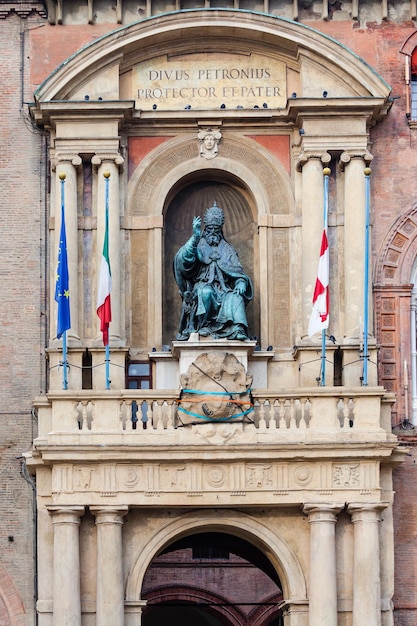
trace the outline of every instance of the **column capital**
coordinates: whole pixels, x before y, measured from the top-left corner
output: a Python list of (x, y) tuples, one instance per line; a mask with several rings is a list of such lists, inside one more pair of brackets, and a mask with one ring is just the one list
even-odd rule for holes
[(84, 506), (47, 505), (46, 507), (52, 518), (52, 524), (58, 524), (60, 523), (65, 524), (80, 524), (80, 519), (86, 510)]
[(111, 163), (119, 167), (123, 166), (124, 162), (124, 158), (118, 153), (102, 153), (96, 154), (91, 158), (91, 162), (93, 166), (94, 166), (98, 169), (102, 165), (107, 163)]
[(126, 614), (133, 615), (138, 615), (138, 616), (142, 615), (143, 610), (147, 605), (148, 600), (124, 600), (124, 610)]
[(303, 150), (300, 154), (298, 158), (296, 163), (296, 167), (297, 171), (302, 171), (304, 165), (310, 160), (316, 159), (321, 161), (322, 165), (328, 165), (331, 160), (331, 155), (327, 152)]
[(306, 503), (303, 507), (303, 512), (308, 515), (309, 519), (309, 523), (316, 522), (335, 522), (338, 514), (343, 510), (344, 506), (339, 504), (321, 503)]
[(74, 153), (58, 153), (52, 158), (51, 163), (52, 171), (56, 171), (57, 167), (61, 164), (70, 164), (77, 168), (82, 164), (82, 158), (78, 154)]
[(338, 164), (339, 171), (344, 171), (345, 167), (354, 159), (359, 159), (363, 161), (367, 166), (373, 160), (373, 156), (367, 149), (362, 151), (345, 151), (341, 153)]
[(123, 524), (123, 517), (128, 513), (129, 509), (129, 505), (122, 505), (120, 506), (106, 506), (90, 507), (90, 511), (95, 517), (95, 521), (96, 525), (101, 524)]
[(376, 503), (348, 503), (347, 508), (348, 513), (351, 515), (352, 523), (359, 522), (376, 522), (380, 521), (380, 515), (383, 510), (389, 506), (389, 502), (378, 502)]

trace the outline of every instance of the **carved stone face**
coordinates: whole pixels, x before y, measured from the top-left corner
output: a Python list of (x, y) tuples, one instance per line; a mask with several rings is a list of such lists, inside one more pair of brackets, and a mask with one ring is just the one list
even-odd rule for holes
[(211, 150), (214, 148), (215, 144), (215, 139), (213, 135), (211, 134), (207, 134), (204, 138), (203, 142), (206, 149)]

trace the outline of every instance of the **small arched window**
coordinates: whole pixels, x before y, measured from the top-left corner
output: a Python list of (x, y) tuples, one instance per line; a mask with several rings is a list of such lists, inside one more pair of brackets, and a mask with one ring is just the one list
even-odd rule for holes
[(411, 120), (416, 121), (417, 119), (417, 48), (415, 48), (412, 53), (410, 61), (410, 84), (411, 116)]
[(417, 122), (417, 30), (415, 30), (404, 42), (399, 51), (404, 55), (405, 66), (404, 73), (406, 92), (406, 116), (411, 127), (415, 127)]

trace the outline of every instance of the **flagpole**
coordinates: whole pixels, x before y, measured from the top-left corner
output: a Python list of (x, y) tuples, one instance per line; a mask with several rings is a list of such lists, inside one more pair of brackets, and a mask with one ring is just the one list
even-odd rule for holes
[(363, 338), (363, 367), (362, 386), (368, 386), (368, 336), (369, 314), (369, 266), (370, 224), (370, 181), (371, 169), (367, 166), (364, 171), (365, 179), (365, 250), (364, 261), (365, 265), (364, 270), (364, 315)]
[[(109, 190), (110, 172), (106, 170), (103, 174), (105, 181), (105, 231), (108, 235), (109, 229)], [(105, 347), (105, 371), (106, 381), (105, 386), (106, 390), (110, 389), (110, 352), (109, 337)]]
[[(323, 214), (324, 230), (327, 235), (328, 217), (328, 208), (329, 186), (329, 177), (331, 172), (330, 168), (327, 167), (323, 169), (324, 183), (324, 191)], [(321, 368), (320, 385), (325, 387), (326, 381), (326, 329), (322, 329), (322, 339), (321, 362)]]
[[(67, 332), (65, 329), (62, 335), (62, 363), (63, 367), (62, 372), (62, 389), (68, 389), (68, 373), (67, 350)], [(59, 178), (61, 185), (61, 220), (65, 220), (65, 181), (66, 175), (64, 171), (59, 174)]]
[[(67, 348), (67, 328), (70, 324), (69, 319), (69, 301), (67, 304), (67, 316), (63, 322), (62, 318), (62, 302), (61, 298), (67, 297), (63, 292), (68, 286), (65, 276), (68, 270), (68, 261), (65, 262), (65, 269), (62, 265), (62, 260), (67, 253), (66, 246), (67, 245), (65, 229), (65, 182), (66, 176), (65, 172), (60, 172), (59, 177), (61, 188), (61, 228), (59, 245), (57, 274), (58, 290), (58, 316), (57, 333), (59, 339), (59, 334), (62, 333), (62, 389), (68, 389), (68, 371)], [(63, 241), (63, 235), (65, 232), (65, 241)], [(63, 327), (61, 328), (62, 323)]]
[(63, 340), (63, 389), (66, 390), (68, 389), (68, 374), (67, 353), (67, 331), (64, 331), (62, 338)]

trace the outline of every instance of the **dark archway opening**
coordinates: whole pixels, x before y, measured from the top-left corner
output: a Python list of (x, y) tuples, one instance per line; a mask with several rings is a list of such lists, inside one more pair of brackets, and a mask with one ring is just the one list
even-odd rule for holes
[(163, 332), (163, 343), (168, 346), (176, 336), (180, 317), (181, 301), (173, 274), (173, 260), (176, 253), (192, 234), (192, 223), (194, 216), (200, 215), (203, 219), (206, 210), (216, 202), (223, 210), (225, 215), (224, 236), (236, 249), (245, 272), (252, 278), (255, 289), (254, 300), (247, 306), (247, 314), (250, 336), (259, 336), (259, 296), (257, 290), (257, 281), (254, 275), (255, 260), (257, 253), (257, 231), (254, 219), (250, 196), (247, 189), (236, 179), (215, 171), (204, 171), (204, 179), (198, 180), (193, 177), (179, 183), (178, 188), (172, 190), (164, 216), (164, 237)]
[(243, 539), (224, 533), (206, 532), (185, 537), (165, 548), (153, 561), (145, 575), (142, 596), (147, 602), (142, 621), (144, 626), (196, 626), (283, 626), (283, 600), (281, 584), (276, 572), (268, 558), (257, 548)]

